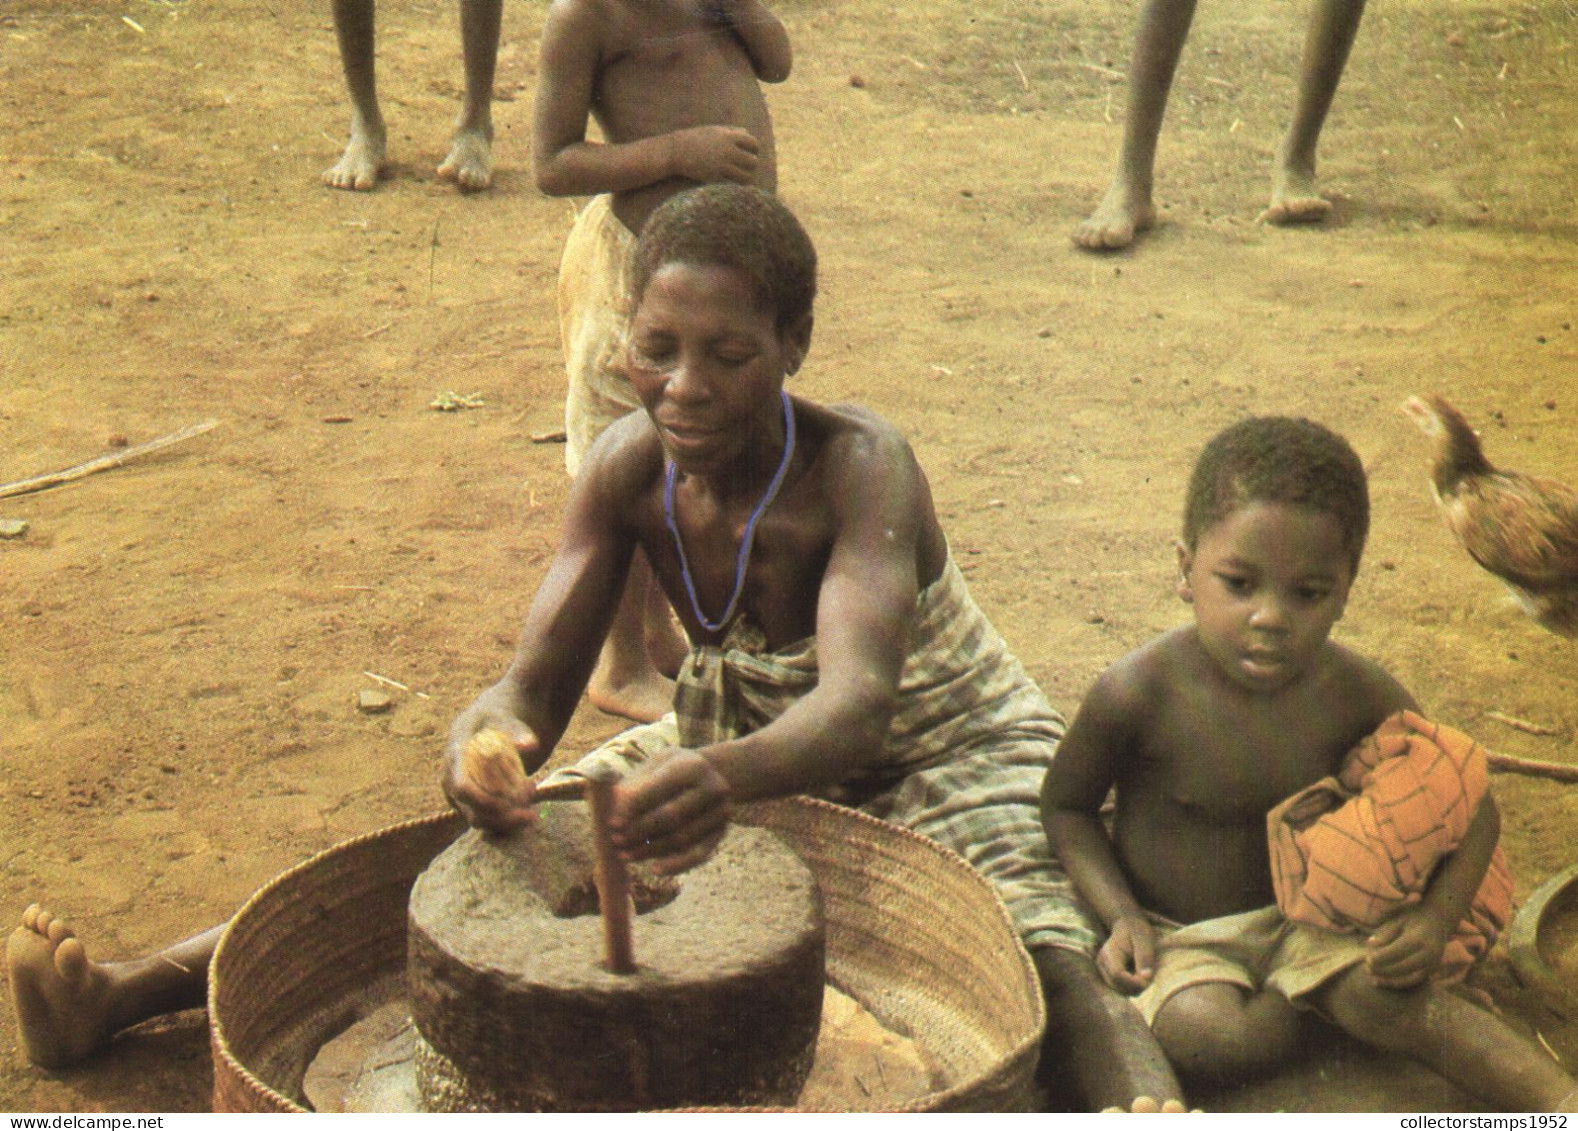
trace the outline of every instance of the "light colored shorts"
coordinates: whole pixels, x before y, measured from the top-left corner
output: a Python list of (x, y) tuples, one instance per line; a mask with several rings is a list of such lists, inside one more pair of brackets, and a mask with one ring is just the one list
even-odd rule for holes
[(1275, 905), (1269, 907), (1183, 926), (1162, 926), (1156, 972), (1152, 984), (1131, 1000), (1151, 1025), (1165, 1004), (1180, 991), (1200, 984), (1227, 983), (1254, 992), (1267, 988), (1281, 994), (1298, 1008), (1316, 1010), (1309, 997), (1340, 973), (1364, 961), (1366, 954), (1362, 935), (1341, 933), (1288, 920)]
[(636, 237), (612, 211), (610, 195), (595, 196), (578, 214), (565, 243), (558, 284), (558, 302), (562, 343), (568, 379), (565, 411), (567, 468), (573, 477), (591, 443), (615, 420), (641, 407), (632, 385), (620, 367), (629, 329), (628, 288)]

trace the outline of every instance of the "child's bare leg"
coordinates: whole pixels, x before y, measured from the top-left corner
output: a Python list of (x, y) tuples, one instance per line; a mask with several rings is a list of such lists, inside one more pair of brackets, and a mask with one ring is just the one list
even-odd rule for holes
[(1295, 1054), (1304, 1022), (1301, 1016), (1282, 995), (1269, 991), (1251, 991), (1231, 983), (1202, 983), (1181, 990), (1164, 1004), (1153, 1022), (1156, 1036), (1171, 1063), (1187, 1078), (1219, 1084), (1237, 1083), (1260, 1077), (1288, 1062)]
[(1136, 35), (1130, 71), (1122, 148), (1113, 181), (1095, 211), (1072, 232), (1072, 240), (1079, 246), (1097, 250), (1127, 247), (1137, 234), (1155, 225), (1155, 210), (1152, 197), (1155, 155), (1170, 88), (1195, 10), (1197, 0), (1146, 0)]
[(649, 599), (649, 589), (655, 587), (655, 580), (645, 555), (638, 549), (633, 557), (622, 597), (595, 670), (588, 684), (587, 693), (592, 704), (605, 712), (641, 722), (654, 722), (672, 708), (673, 684), (655, 665), (647, 644)]
[(1047, 1036), (1043, 1046), (1042, 1073), (1063, 1091), (1078, 1092), (1077, 1098), (1091, 1110), (1184, 1112), (1183, 1092), (1158, 1043), (1134, 1005), (1103, 982), (1093, 961), (1081, 953), (1058, 947), (1036, 947), (1032, 952), (1048, 1010)]
[(1316, 156), (1319, 137), (1356, 36), (1366, 0), (1317, 0), (1304, 45), (1299, 94), (1293, 120), (1279, 148), (1273, 179), (1271, 202), (1261, 217), (1262, 222), (1281, 224), (1319, 221), (1330, 213), (1330, 203), (1319, 194), (1316, 176)]
[(1349, 1034), (1374, 1047), (1420, 1061), (1500, 1111), (1551, 1111), (1572, 1109), (1578, 1084), (1547, 1054), (1490, 1013), (1431, 983), (1407, 991), (1378, 988), (1361, 965), (1339, 976), (1325, 993), (1326, 1008), (1334, 1021)]
[(464, 102), (452, 141), (451, 151), (437, 171), (439, 178), (453, 182), (464, 191), (476, 191), (489, 187), (492, 179), (491, 143), (493, 136), (491, 106), (501, 25), (502, 0), (461, 0), (461, 24), (466, 82)]
[(205, 1004), (208, 966), (223, 927), (216, 927), (141, 960), (103, 964), (91, 961), (69, 925), (35, 904), (29, 907), (7, 943), (6, 966), (23, 1047), (31, 1061), (44, 1068), (59, 1068), (78, 1062), (108, 1042), (117, 1031), (150, 1018)]
[(352, 105), (352, 117), (350, 137), (345, 150), (338, 162), (323, 173), (324, 183), (332, 187), (360, 191), (370, 191), (375, 187), (385, 165), (387, 148), (387, 134), (376, 96), (375, 57), (375, 0), (333, 0), (333, 16), (345, 80)]
[[(654, 579), (648, 586), (644, 626), (645, 647), (652, 665), (668, 682), (677, 678), (680, 666), (689, 654), (689, 644), (674, 616), (666, 595)], [(672, 685), (665, 684), (666, 690), (671, 693)]]

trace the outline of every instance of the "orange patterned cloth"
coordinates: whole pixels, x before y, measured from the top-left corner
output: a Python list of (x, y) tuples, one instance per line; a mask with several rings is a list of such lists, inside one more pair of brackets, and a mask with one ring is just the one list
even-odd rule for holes
[[(1277, 905), (1289, 919), (1337, 931), (1371, 931), (1399, 907), (1419, 902), (1437, 863), (1459, 845), (1488, 787), (1488, 765), (1483, 748), (1470, 737), (1405, 710), (1391, 717), (1349, 753), (1336, 776), (1324, 778), (1276, 806), (1267, 817)], [(1437, 979), (1459, 979), (1490, 949), (1512, 913), (1512, 877), (1498, 844), (1470, 910), (1444, 952)]]

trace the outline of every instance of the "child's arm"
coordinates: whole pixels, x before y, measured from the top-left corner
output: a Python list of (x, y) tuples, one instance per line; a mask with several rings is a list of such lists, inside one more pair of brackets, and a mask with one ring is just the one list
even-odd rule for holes
[(602, 51), (601, 14), (591, 5), (559, 0), (549, 10), (542, 35), (538, 85), (534, 102), (533, 157), (535, 177), (539, 190), (551, 196), (577, 196), (634, 190), (679, 176), (700, 182), (731, 181), (750, 184), (758, 163), (759, 142), (749, 131), (736, 127), (709, 125), (663, 133), (618, 144), (598, 144), (585, 139)]
[(515, 657), (503, 677), (459, 715), (452, 726), (444, 758), (443, 789), (471, 825), (501, 831), (522, 825), (530, 814), (533, 787), (521, 777), (490, 774), (463, 755), (468, 740), (483, 729), (496, 729), (512, 740), (527, 772), (535, 771), (548, 759), (575, 709), (609, 627), (635, 545), (634, 535), (621, 518), (639, 486), (641, 455), (625, 442), (638, 430), (625, 421), (609, 427), (588, 454), (584, 471), (571, 490), (558, 550), (532, 601)]
[(1377, 985), (1398, 990), (1419, 984), (1430, 977), (1439, 966), (1442, 953), (1460, 923), (1468, 916), (1472, 902), (1482, 882), (1499, 838), (1499, 810), (1492, 795), (1487, 791), (1456, 850), (1441, 861), (1420, 903), (1404, 908), (1371, 933), (1366, 943), (1372, 950), (1365, 963)]
[(792, 65), (792, 50), (787, 33), (780, 22), (760, 0), (708, 0), (705, 7), (708, 18), (729, 28), (741, 41), (751, 61), (754, 73), (761, 82), (780, 83), (788, 78)]
[(1043, 820), (1051, 847), (1081, 894), (1110, 932), (1096, 962), (1106, 980), (1124, 993), (1136, 993), (1149, 984), (1154, 973), (1155, 932), (1117, 860), (1099, 811), (1116, 777), (1120, 757), (1138, 739), (1134, 729), (1144, 704), (1129, 659), (1104, 672), (1086, 697), (1062, 741), (1045, 778), (1041, 798)]

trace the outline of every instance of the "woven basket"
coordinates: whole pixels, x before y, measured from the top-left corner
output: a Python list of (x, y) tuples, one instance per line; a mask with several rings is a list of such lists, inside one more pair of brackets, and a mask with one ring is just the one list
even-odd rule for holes
[[(923, 837), (842, 807), (798, 798), (746, 807), (738, 819), (778, 832), (802, 855), (821, 885), (827, 925), (827, 978), (892, 1029), (914, 1039), (938, 1066), (946, 1084), (901, 1111), (1021, 1111), (1029, 1098), (1045, 1013), (1034, 968), (994, 890), (961, 859)], [(403, 994), (408, 896), (415, 879), (464, 826), (457, 816), (444, 814), (403, 823), (338, 845), (279, 876), (250, 899), (226, 928), (211, 965), (208, 996), (215, 1081), (214, 1109), (221, 1112), (302, 1112), (301, 1079), (320, 1046), (370, 1009)]]
[(1505, 937), (1509, 957), (1523, 984), (1551, 996), (1558, 1009), (1561, 1002), (1578, 1002), (1578, 986), (1556, 956), (1551, 953), (1550, 940), (1555, 924), (1578, 913), (1578, 863), (1566, 868), (1539, 886), (1520, 907)]

